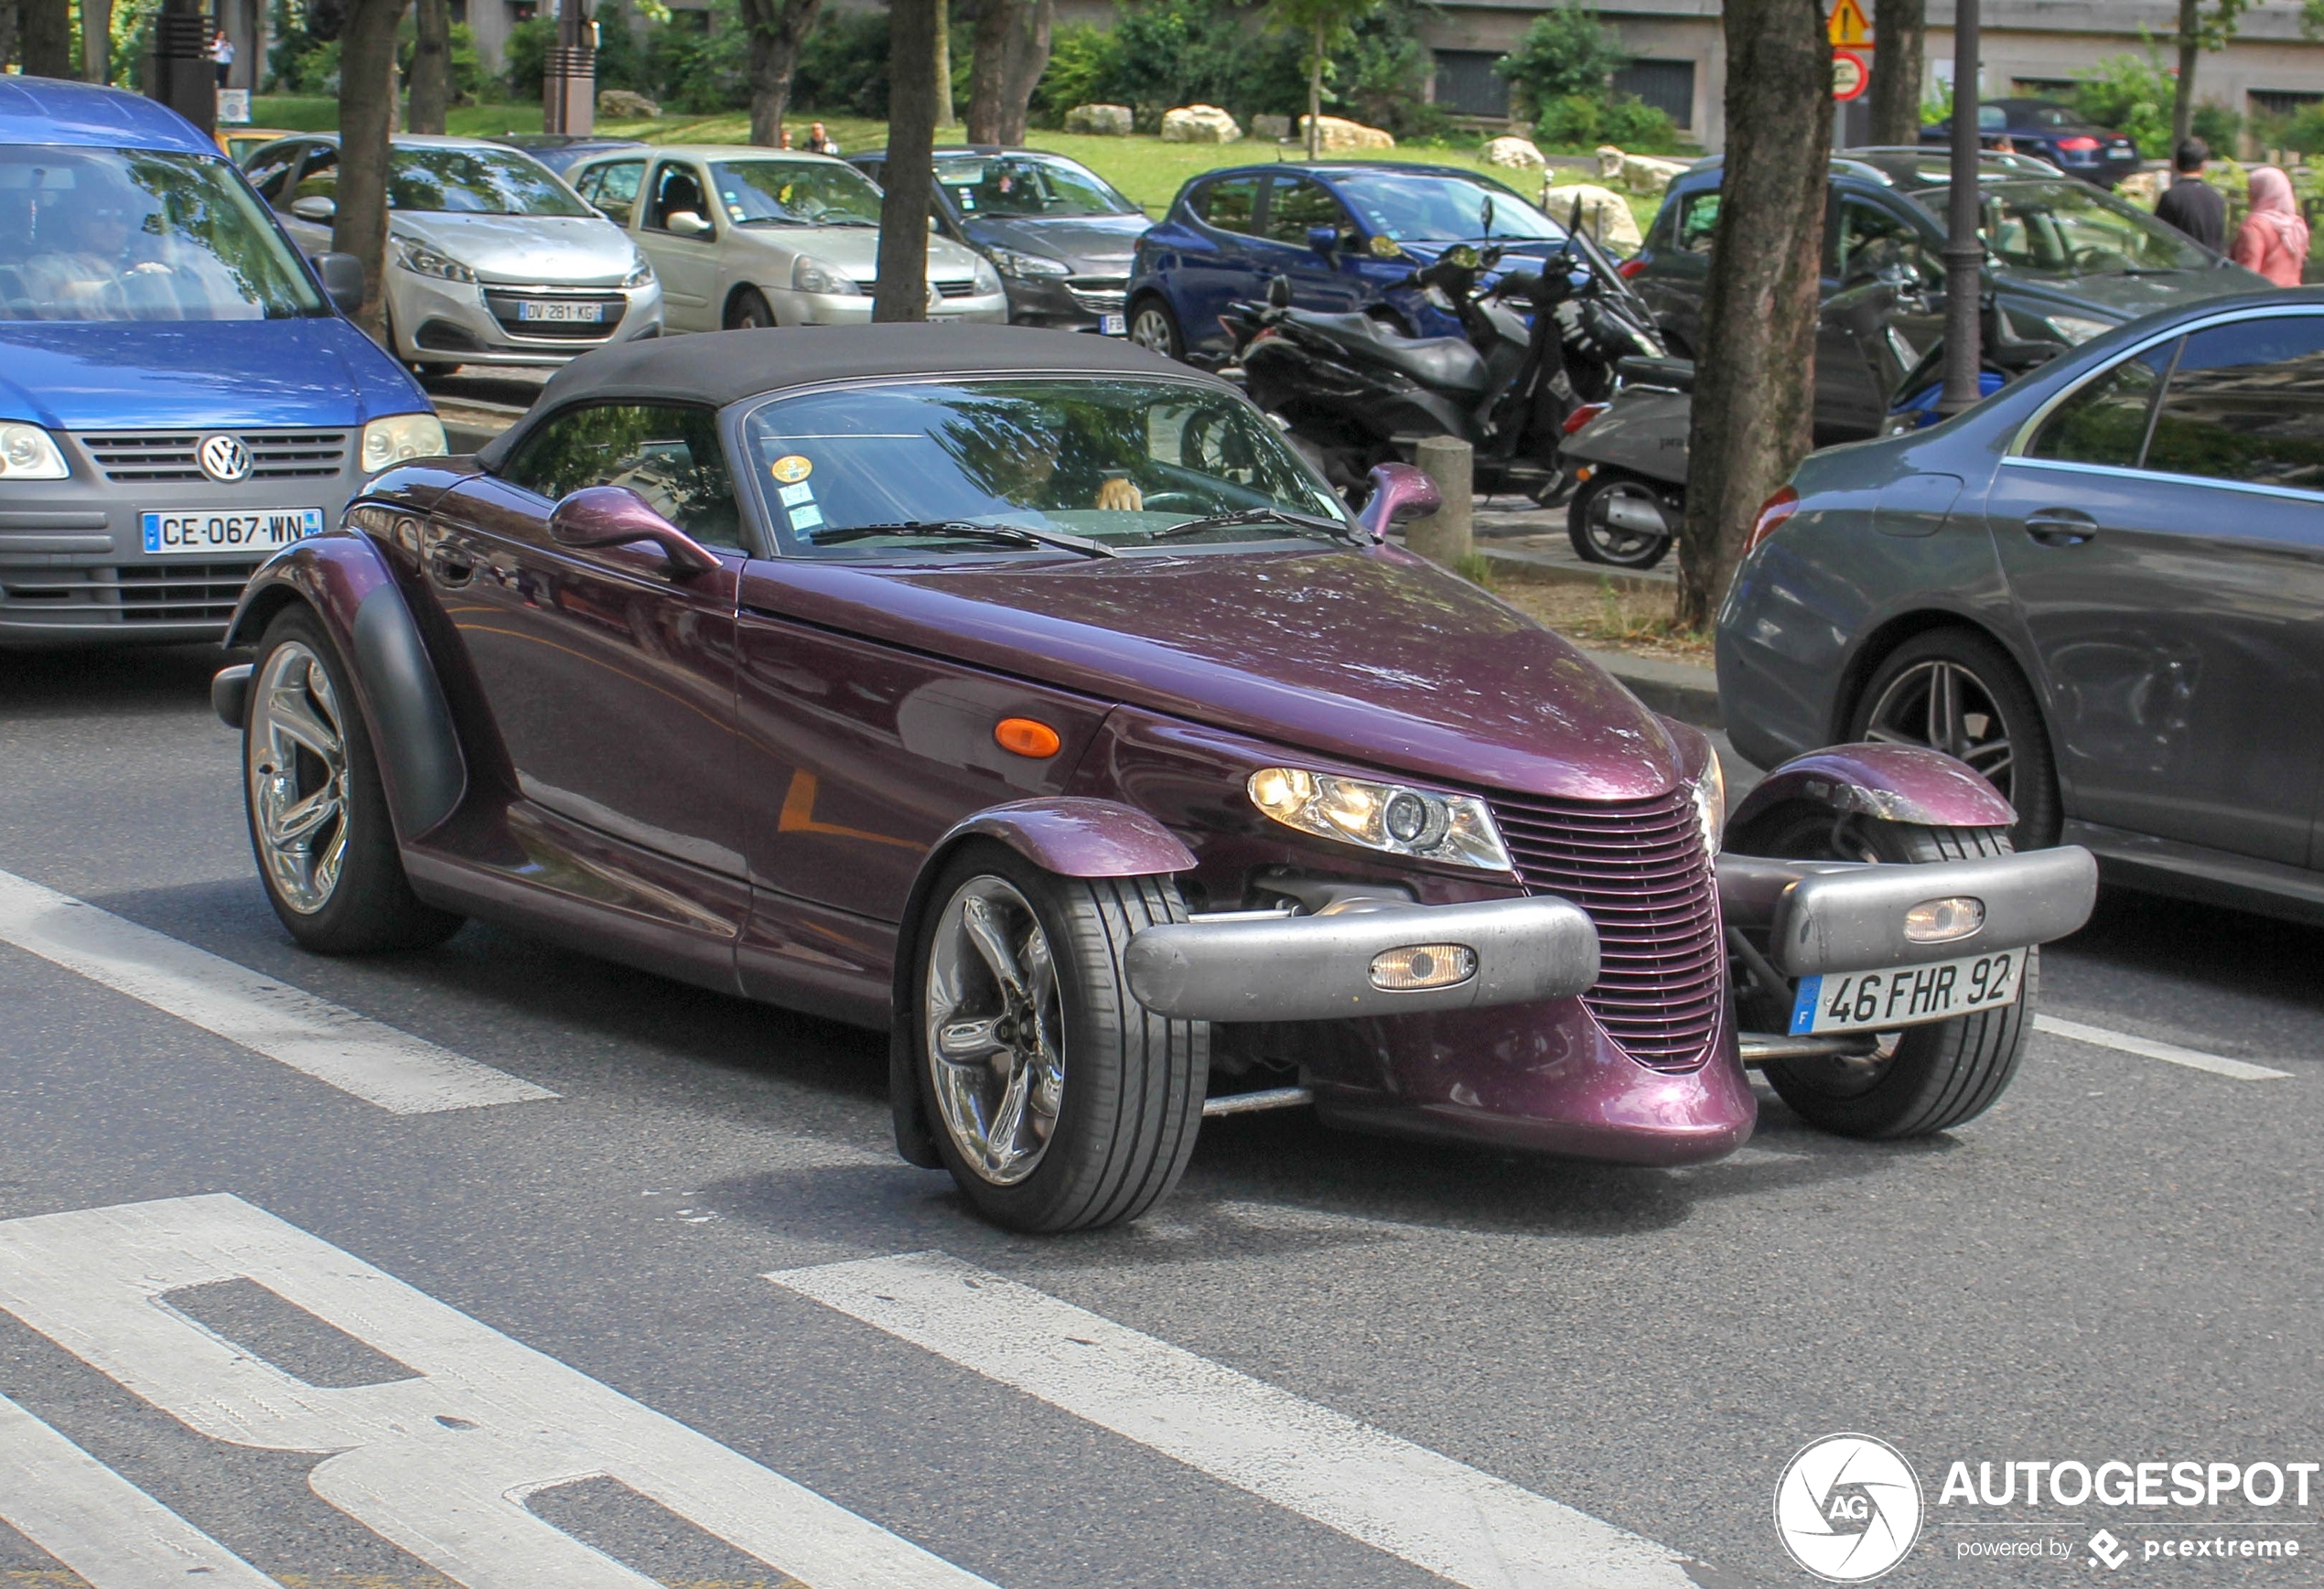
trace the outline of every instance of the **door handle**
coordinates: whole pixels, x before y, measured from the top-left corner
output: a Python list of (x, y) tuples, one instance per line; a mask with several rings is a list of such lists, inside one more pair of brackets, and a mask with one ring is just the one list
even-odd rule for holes
[(2028, 536), (2039, 543), (2052, 546), (2079, 545), (2092, 539), (2097, 532), (2097, 523), (2090, 515), (2072, 509), (2050, 507), (2029, 513), (2024, 521), (2024, 528)]

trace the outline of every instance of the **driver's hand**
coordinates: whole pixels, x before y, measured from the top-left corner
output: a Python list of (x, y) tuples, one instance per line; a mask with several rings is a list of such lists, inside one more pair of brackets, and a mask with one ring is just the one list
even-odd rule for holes
[(1124, 478), (1115, 477), (1104, 479), (1097, 491), (1094, 507), (1102, 510), (1139, 511), (1143, 507), (1143, 495), (1133, 482)]

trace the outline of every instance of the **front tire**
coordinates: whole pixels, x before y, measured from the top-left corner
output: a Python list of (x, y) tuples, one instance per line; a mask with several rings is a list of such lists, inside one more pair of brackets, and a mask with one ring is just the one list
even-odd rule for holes
[(1210, 1027), (1203, 1023), (1168, 1021), (1148, 1014), (1129, 993), (1121, 961), (1132, 936), (1146, 925), (1187, 919), (1176, 886), (1167, 877), (1080, 879), (1051, 875), (998, 844), (965, 846), (937, 880), (919, 938), (912, 1030), (917, 1073), (940, 1158), (976, 1209), (994, 1223), (1021, 1232), (1050, 1232), (1104, 1226), (1137, 1217), (1167, 1195), (1183, 1173), (1199, 1129), (1208, 1068)]
[(772, 328), (780, 324), (768, 302), (756, 288), (745, 287), (736, 295), (729, 306), (726, 324), (727, 329)]
[(262, 882), (279, 918), (301, 946), (320, 953), (345, 954), (430, 947), (452, 936), (462, 918), (425, 905), (413, 893), (402, 864), (375, 757), (348, 670), (320, 618), (308, 607), (294, 604), (277, 615), (265, 630), (253, 671), (242, 745), (246, 819)]
[[(2039, 948), (2025, 949), (2018, 999), (2007, 1006), (1880, 1035), (1878, 1050), (1868, 1059), (1785, 1060), (1768, 1065), (1763, 1074), (1786, 1104), (1809, 1123), (1836, 1134), (1873, 1140), (1931, 1135), (1971, 1121), (1992, 1106), (2012, 1079), (2030, 1032), (2039, 977)], [(1833, 858), (1911, 864), (2008, 854), (2013, 848), (2006, 830), (1929, 826), (1855, 818), (1843, 825), (1838, 844), (1813, 843), (1813, 836), (1834, 832), (1829, 812), (1804, 818), (1801, 829), (1777, 839), (1772, 853), (1797, 858)]]
[(1183, 361), (1185, 355), (1184, 338), (1175, 317), (1167, 303), (1159, 295), (1149, 295), (1140, 298), (1130, 312), (1129, 339), (1138, 345), (1174, 360)]
[(1928, 746), (1953, 756), (1985, 777), (2018, 812), (2010, 838), (2017, 849), (2045, 848), (2057, 843), (2062, 817), (2047, 726), (2029, 687), (2010, 658), (1991, 639), (1965, 628), (1945, 628), (1913, 636), (1881, 662), (1858, 700), (1850, 724), (1850, 739)]
[(1609, 515), (1613, 504), (1620, 500), (1645, 501), (1667, 523), (1669, 516), (1659, 493), (1644, 482), (1601, 471), (1575, 493), (1568, 507), (1568, 537), (1576, 554), (1585, 562), (1630, 569), (1652, 569), (1663, 559), (1673, 542), (1672, 535), (1622, 528), (1609, 521)]

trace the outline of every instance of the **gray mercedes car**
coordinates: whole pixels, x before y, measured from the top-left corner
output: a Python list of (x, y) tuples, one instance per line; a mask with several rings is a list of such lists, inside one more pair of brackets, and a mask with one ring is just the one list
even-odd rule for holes
[(2152, 891), (2233, 902), (2301, 920), (2324, 915), (2324, 301), (2302, 291), (2224, 297), (2146, 317), (2093, 338), (1943, 424), (1812, 455), (1761, 511), (1719, 617), (1716, 655), (1723, 716), (1737, 749), (1764, 766), (1835, 739), (1930, 745), (1959, 757), (1987, 777), (2015, 806), (2019, 849), (2068, 841), (2095, 851), (2109, 877)]

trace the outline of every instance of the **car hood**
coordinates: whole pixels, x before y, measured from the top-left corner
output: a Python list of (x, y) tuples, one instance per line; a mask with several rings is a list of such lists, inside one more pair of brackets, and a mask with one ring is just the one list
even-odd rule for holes
[(1136, 555), (1076, 564), (878, 570), (834, 564), (784, 563), (784, 608), (803, 620), (1348, 761), (1456, 784), (1586, 800), (1644, 799), (1668, 793), (1683, 777), (1680, 746), (1656, 716), (1566, 641), (1475, 586), (1401, 551), (1313, 550), (1178, 556)]
[(627, 236), (609, 221), (597, 216), (476, 215), (429, 211), (395, 211), (391, 220), (393, 232), (410, 237), (470, 267), (482, 280), (516, 284), (617, 285), (633, 269), (638, 254)]
[[(726, 236), (769, 246), (787, 255), (804, 254), (837, 268), (860, 283), (868, 284), (877, 277), (879, 230), (875, 227), (785, 227), (734, 228)], [(928, 242), (928, 268), (931, 278), (955, 279), (972, 275), (979, 256), (959, 243), (931, 234)]]
[(2111, 317), (2127, 321), (2155, 311), (2195, 303), (2207, 298), (2265, 289), (2266, 280), (2237, 265), (2198, 270), (2174, 271), (2147, 275), (2094, 274), (2065, 278), (1998, 269), (1992, 273), (1997, 285), (2006, 285), (2013, 295), (2039, 298), (2065, 311), (2093, 309)]
[(428, 402), (404, 372), (350, 322), (334, 316), (277, 320), (114, 324), (0, 323), (0, 417), (29, 419), (53, 429), (81, 430), (129, 426), (351, 426), (381, 414), (427, 411)]
[(1079, 274), (1128, 274), (1136, 241), (1153, 225), (1143, 214), (1047, 219), (963, 216), (961, 228), (979, 248), (1003, 248), (1062, 260)]

